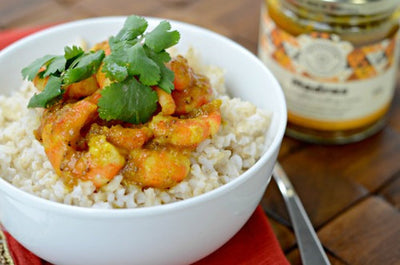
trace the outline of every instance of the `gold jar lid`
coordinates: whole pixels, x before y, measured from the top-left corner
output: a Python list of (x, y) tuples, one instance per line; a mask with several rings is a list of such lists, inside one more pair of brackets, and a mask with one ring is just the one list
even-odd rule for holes
[(399, 0), (285, 0), (288, 2), (295, 5), (305, 8), (314, 12), (325, 13), (336, 15), (373, 15), (383, 13), (393, 12), (399, 6), (400, 2)]

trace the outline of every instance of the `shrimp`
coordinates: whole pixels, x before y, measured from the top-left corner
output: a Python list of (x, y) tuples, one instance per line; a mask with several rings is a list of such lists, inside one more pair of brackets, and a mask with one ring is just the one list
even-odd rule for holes
[[(96, 187), (100, 187), (104, 185), (109, 182), (112, 178), (118, 174), (125, 164), (125, 157), (121, 155), (116, 147), (107, 141), (105, 135), (95, 135), (91, 137), (90, 136), (88, 144), (89, 148), (88, 153), (84, 153), (84, 158), (80, 160), (72, 167), (74, 173), (84, 179), (92, 181)], [(80, 162), (82, 164), (79, 166)]]
[(190, 161), (188, 155), (180, 150), (177, 150), (169, 148), (164, 148), (160, 149), (135, 149), (130, 152), (126, 168), (121, 172), (125, 179), (133, 181), (143, 187), (151, 187), (164, 189), (172, 187), (184, 179), (189, 174), (190, 168)]
[(119, 148), (121, 148), (129, 151), (137, 148), (141, 148), (152, 136), (152, 132), (149, 128), (145, 127), (135, 128), (126, 128), (118, 124), (113, 126), (109, 128), (105, 126), (101, 126), (95, 123), (91, 125), (90, 132), (87, 134), (92, 135), (105, 135), (108, 142)]
[[(49, 76), (42, 78), (38, 75), (36, 75), (32, 81), (34, 85), (37, 89), (39, 91), (43, 91), (45, 86), (46, 86), (47, 82), (48, 82)], [(43, 68), (38, 71), (40, 72), (45, 70), (45, 68)]]
[(175, 102), (176, 107), (175, 114), (179, 115), (186, 114), (210, 101), (212, 92), (211, 86), (208, 78), (202, 75), (194, 73), (193, 69), (189, 66), (188, 61), (184, 57), (180, 55), (173, 59), (169, 62), (168, 66), (174, 73), (174, 86), (175, 88), (172, 92), (172, 96)]
[(178, 57), (172, 59), (167, 65), (174, 73), (175, 76), (174, 81), (174, 86), (176, 90), (182, 90), (192, 85), (193, 79), (193, 70), (189, 66), (187, 59), (180, 55), (176, 56)]
[(159, 115), (154, 116), (148, 127), (154, 132), (154, 141), (160, 144), (170, 144), (175, 146), (188, 147), (195, 147), (204, 140), (210, 136), (214, 135), (218, 130), (221, 123), (221, 115), (219, 109), (221, 103), (219, 100), (215, 100), (207, 104), (187, 118), (185, 119), (180, 119), (176, 117)]
[(171, 115), (175, 112), (176, 106), (174, 100), (171, 95), (158, 87), (154, 87), (153, 89), (155, 90), (158, 96), (158, 100), (161, 107), (161, 113), (164, 115)]
[(95, 76), (96, 76), (97, 83), (99, 87), (100, 88), (102, 89), (103, 88), (110, 85), (111, 84), (111, 80), (110, 79), (106, 77), (106, 75), (102, 70), (103, 64), (102, 64), (97, 72)]
[[(86, 79), (63, 88), (65, 92), (61, 101), (44, 111), (40, 126), (35, 132), (36, 138), (41, 141), (48, 158), (56, 173), (63, 178), (66, 184), (73, 184), (79, 179), (93, 182), (96, 188), (100, 188), (111, 180), (118, 174), (122, 174), (127, 184), (136, 184), (142, 187), (152, 187), (162, 189), (170, 188), (185, 179), (190, 171), (190, 154), (201, 142), (217, 133), (221, 123), (220, 100), (210, 101), (212, 97), (212, 91), (210, 83), (207, 77), (195, 73), (184, 57), (178, 56), (166, 65), (175, 73), (174, 85), (175, 89), (170, 94), (157, 86), (151, 87), (158, 95), (159, 112), (149, 122), (139, 125), (135, 125), (120, 121), (106, 121), (99, 118), (97, 105), (103, 88), (108, 86), (113, 82), (103, 73), (101, 65), (97, 73)], [(95, 45), (92, 50), (104, 50), (106, 55), (110, 55), (111, 49), (109, 43), (105, 41)], [(33, 83), (43, 91), (49, 78), (40, 78), (38, 74)]]
[(196, 75), (193, 85), (186, 88), (182, 90), (175, 90), (171, 93), (176, 105), (176, 109), (175, 114), (181, 115), (183, 114), (187, 114), (193, 110), (200, 107), (210, 101), (212, 93), (211, 85), (207, 77), (200, 75)]
[[(96, 79), (96, 75), (93, 75), (88, 78), (78, 82), (72, 84), (64, 88), (65, 92), (63, 96), (64, 99), (79, 99), (83, 98), (92, 94), (97, 90), (100, 88)], [(33, 83), (35, 86), (39, 91), (43, 91), (48, 81), (49, 77), (49, 76), (42, 78), (38, 75), (37, 74), (33, 80)], [(39, 73), (45, 70), (45, 68), (40, 68)]]
[(45, 151), (57, 174), (61, 175), (62, 171), (61, 165), (64, 157), (71, 149), (76, 148), (78, 140), (80, 136), (80, 131), (88, 121), (94, 119), (97, 112), (97, 106), (85, 100), (74, 103), (62, 105), (56, 105), (50, 109), (46, 110), (42, 122), (41, 137)]
[(190, 113), (186, 119), (180, 119), (176, 117), (166, 116), (161, 113), (153, 117), (152, 121), (148, 124), (149, 128), (153, 132), (154, 138), (142, 148), (136, 148), (131, 150), (128, 156), (127, 164), (122, 171), (125, 181), (132, 181), (143, 187), (150, 187), (164, 189), (172, 187), (187, 177), (190, 171), (190, 160), (189, 158), (191, 150), (208, 137), (215, 134), (218, 130), (221, 122), (221, 117), (219, 109), (221, 102), (220, 100), (215, 100)]
[(64, 105), (55, 105), (51, 109), (47, 110), (43, 118), (40, 131), (42, 143), (45, 151), (56, 173), (60, 176), (70, 179), (79, 178), (92, 181), (96, 187), (101, 187), (115, 176), (125, 164), (125, 158), (120, 154), (115, 146), (106, 141), (105, 136), (94, 136), (89, 139), (87, 152), (80, 149), (81, 130), (97, 117), (97, 106), (91, 102), (86, 100), (82, 100), (74, 103), (68, 103)]
[(80, 99), (93, 94), (93, 93), (99, 89), (95, 75), (93, 75), (88, 78), (83, 80), (76, 83), (74, 83), (66, 87), (65, 92), (63, 96), (64, 99)]

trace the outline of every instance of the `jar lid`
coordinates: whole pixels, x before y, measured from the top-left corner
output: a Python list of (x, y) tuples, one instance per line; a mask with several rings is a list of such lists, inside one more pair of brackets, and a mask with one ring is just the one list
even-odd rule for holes
[(372, 15), (381, 13), (392, 12), (399, 6), (400, 0), (287, 0), (287, 1), (299, 6), (306, 8), (315, 12), (319, 12), (332, 14), (337, 15)]

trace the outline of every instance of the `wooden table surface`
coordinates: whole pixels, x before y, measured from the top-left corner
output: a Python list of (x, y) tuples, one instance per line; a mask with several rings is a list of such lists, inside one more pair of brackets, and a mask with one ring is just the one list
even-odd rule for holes
[[(291, 179), (319, 236), (332, 264), (352, 264), (357, 265), (374, 264), (379, 265), (400, 264), (400, 77), (391, 113), (389, 123), (382, 131), (366, 140), (357, 143), (339, 146), (326, 146), (309, 144), (285, 137), (279, 157), (281, 163)], [(99, 16), (136, 14), (179, 20), (199, 25), (215, 31), (236, 41), (256, 54), (261, 0), (129, 0), (0, 0), (0, 30), (23, 28)], [(293, 264), (301, 264), (297, 244), (284, 203), (275, 183), (272, 181), (267, 190), (262, 203), (282, 247), (289, 261)]]

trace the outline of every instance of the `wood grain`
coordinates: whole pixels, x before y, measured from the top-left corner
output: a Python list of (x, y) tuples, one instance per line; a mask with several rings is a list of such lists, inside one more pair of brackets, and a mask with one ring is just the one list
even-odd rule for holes
[(400, 253), (399, 249), (400, 243), (400, 213), (385, 201), (378, 197), (371, 196), (346, 212), (334, 220), (327, 226), (321, 229), (319, 235), (325, 247), (338, 255), (349, 264), (358, 264), (362, 265), (375, 264), (383, 264), (388, 265), (400, 264)]
[[(289, 262), (293, 265), (302, 265), (300, 253), (298, 248), (295, 248), (287, 254), (287, 258)], [(328, 253), (327, 255), (331, 265), (346, 265), (346, 263)]]
[[(303, 203), (306, 210), (310, 217), (312, 223), (317, 227), (322, 225), (329, 220), (340, 213), (344, 209), (350, 206), (358, 200), (368, 195), (368, 190), (358, 183), (348, 178), (343, 177), (343, 171), (349, 163), (346, 157), (347, 152), (343, 151), (333, 152), (325, 147), (321, 146), (311, 146), (289, 156), (281, 162), (292, 182)], [(286, 211), (281, 210), (285, 208), (283, 201), (276, 199), (281, 196), (275, 187), (273, 192), (265, 194), (271, 198), (264, 206), (288, 220)]]
[(400, 211), (400, 172), (398, 172), (393, 178), (392, 180), (385, 185), (379, 193), (381, 195), (390, 203), (396, 208)]
[(35, 1), (25, 0), (18, 0), (14, 1), (1, 1), (0, 12), (0, 25), (3, 27), (9, 25), (8, 27), (14, 28), (21, 27), (29, 27), (47, 24), (51, 24), (86, 18), (88, 14), (82, 10), (77, 8), (64, 6), (55, 1), (49, 0), (39, 0)]
[(350, 179), (366, 187), (369, 191), (373, 192), (380, 188), (385, 182), (392, 178), (395, 173), (400, 171), (400, 151), (400, 135), (394, 131), (389, 127), (386, 127), (383, 131), (372, 137), (362, 142), (346, 146), (347, 152), (343, 156), (348, 160), (348, 165), (343, 170), (343, 177)]

